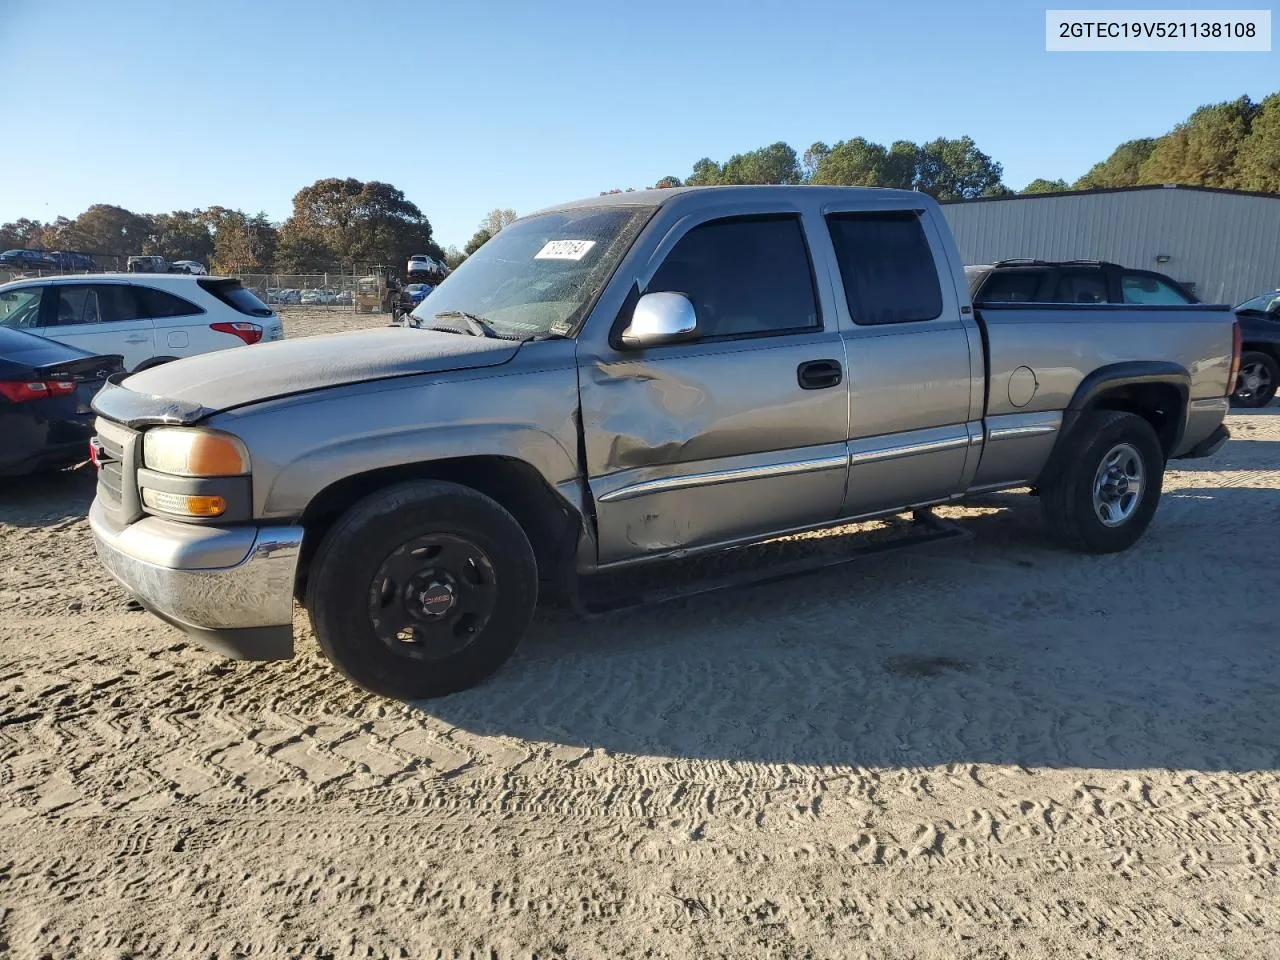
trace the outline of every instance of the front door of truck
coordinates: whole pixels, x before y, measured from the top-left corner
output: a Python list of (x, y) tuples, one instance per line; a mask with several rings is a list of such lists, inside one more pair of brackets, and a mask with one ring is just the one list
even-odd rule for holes
[(838, 515), (845, 489), (848, 391), (843, 348), (826, 283), (817, 284), (799, 211), (746, 216), (689, 220), (641, 293), (668, 291), (686, 294), (697, 313), (698, 336), (692, 341), (633, 350), (614, 345), (579, 354), (579, 379), (587, 471), (598, 523), (600, 563), (608, 564), (823, 522)]

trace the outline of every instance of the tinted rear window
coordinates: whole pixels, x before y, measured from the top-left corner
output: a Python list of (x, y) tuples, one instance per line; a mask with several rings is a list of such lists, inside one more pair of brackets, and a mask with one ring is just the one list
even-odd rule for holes
[(1010, 270), (994, 272), (981, 287), (975, 298), (981, 302), (1035, 302), (1045, 274), (1045, 270)]
[(142, 316), (154, 318), (164, 318), (196, 315), (204, 312), (202, 308), (182, 298), (154, 288), (142, 286), (135, 286), (134, 291), (139, 301)]
[(912, 212), (834, 214), (827, 219), (842, 278), (851, 317), (858, 325), (869, 325), (921, 321), (936, 319), (942, 312), (941, 290), (931, 250), (918, 217)]
[(272, 315), (272, 310), (252, 292), (246, 289), (236, 280), (199, 280), (199, 285), (216, 298), (242, 314), (259, 317), (267, 317)]

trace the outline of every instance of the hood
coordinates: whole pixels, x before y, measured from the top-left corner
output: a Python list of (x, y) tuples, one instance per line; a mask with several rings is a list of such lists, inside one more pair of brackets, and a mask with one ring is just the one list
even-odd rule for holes
[(509, 361), (521, 347), (518, 342), (411, 328), (395, 327), (301, 338), (234, 348), (173, 361), (127, 377), (107, 387), (95, 401), (94, 408), (107, 417), (128, 423), (189, 423), (214, 413), (255, 402), (336, 386), (409, 375), (494, 366)]

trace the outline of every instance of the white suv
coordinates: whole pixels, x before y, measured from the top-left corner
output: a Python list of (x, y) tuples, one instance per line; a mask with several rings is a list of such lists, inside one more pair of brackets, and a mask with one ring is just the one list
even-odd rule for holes
[(14, 327), (94, 353), (123, 355), (125, 368), (132, 373), (174, 359), (238, 346), (284, 339), (282, 320), (250, 291), (244, 288), (238, 279), (182, 275), (106, 274), (36, 278), (0, 285), (0, 326)]

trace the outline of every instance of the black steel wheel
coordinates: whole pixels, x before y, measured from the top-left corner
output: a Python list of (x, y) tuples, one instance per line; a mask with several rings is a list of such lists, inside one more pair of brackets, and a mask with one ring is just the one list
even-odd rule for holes
[(308, 572), (305, 604), (322, 651), (341, 673), (369, 691), (398, 699), (413, 700), (453, 693), (473, 686), (498, 669), (513, 653), (525, 633), (536, 603), (538, 576), (534, 554), (522, 527), (500, 504), (470, 488), (443, 481), (419, 481), (393, 485), (358, 502), (326, 532)]
[(416, 537), (398, 546), (381, 565), (373, 578), (368, 601), (370, 622), (380, 641), (395, 654), (419, 660), (443, 660), (459, 652), (476, 639), (490, 621), (496, 607), (499, 589), (494, 564), (481, 548), (461, 536), (439, 533)]

